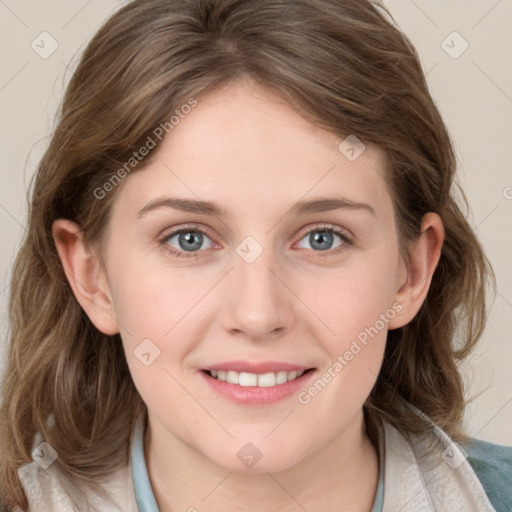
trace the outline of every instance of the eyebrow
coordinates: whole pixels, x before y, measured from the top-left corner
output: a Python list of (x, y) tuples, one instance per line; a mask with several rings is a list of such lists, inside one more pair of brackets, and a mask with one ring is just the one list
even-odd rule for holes
[[(162, 208), (170, 208), (191, 213), (195, 213), (212, 216), (225, 217), (227, 212), (217, 204), (207, 201), (170, 197), (154, 200), (145, 205), (138, 213), (137, 218), (141, 218), (147, 213), (154, 210)], [(367, 211), (377, 218), (377, 215), (373, 207), (368, 204), (352, 201), (345, 198), (336, 197), (332, 198), (324, 198), (306, 201), (300, 201), (291, 207), (290, 214), (300, 214), (315, 213), (340, 209), (350, 209)]]

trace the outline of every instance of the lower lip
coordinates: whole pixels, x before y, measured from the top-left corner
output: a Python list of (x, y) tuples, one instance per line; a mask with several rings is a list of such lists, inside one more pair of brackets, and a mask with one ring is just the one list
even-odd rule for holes
[(281, 384), (267, 387), (247, 386), (246, 387), (219, 380), (212, 377), (204, 371), (199, 371), (200, 375), (213, 390), (235, 402), (242, 404), (263, 405), (277, 402), (293, 394), (303, 387), (315, 372), (315, 370), (309, 370), (299, 377), (291, 381)]

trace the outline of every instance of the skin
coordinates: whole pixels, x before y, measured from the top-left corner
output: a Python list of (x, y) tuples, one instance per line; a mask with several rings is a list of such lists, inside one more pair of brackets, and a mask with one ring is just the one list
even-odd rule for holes
[[(445, 235), (440, 217), (432, 212), (423, 217), (420, 236), (411, 249), (411, 261), (406, 265), (399, 254), (392, 201), (382, 177), (385, 171), (382, 150), (371, 145), (352, 163), (337, 148), (343, 139), (305, 120), (274, 92), (246, 80), (198, 96), (198, 105), (169, 133), (151, 165), (126, 177), (116, 194), (103, 267), (96, 253), (84, 246), (79, 226), (63, 218), (54, 222), (53, 235), (63, 266), (79, 303), (99, 330), (108, 334), (120, 332), (133, 380), (148, 408), (149, 424), (144, 438), (146, 465), (160, 511), (194, 510), (214, 512), (235, 508), (242, 511), (346, 510), (368, 512), (373, 504), (378, 478), (378, 452), (367, 436), (362, 407), (374, 384), (382, 362), (387, 331), (408, 324), (425, 300)], [(316, 368), (316, 376), (308, 381), (306, 389), (349, 349), (354, 338), (399, 302), (401, 309), (336, 376), (306, 405), (299, 403), (296, 394), (268, 406), (238, 405), (212, 391), (199, 376), (198, 369), (232, 359), (285, 361)], [(167, 196), (213, 201), (227, 211), (224, 218), (160, 207), (137, 219), (137, 213), (151, 200)], [(336, 196), (371, 205), (376, 214), (349, 208), (301, 215), (286, 215), (296, 201)], [(197, 258), (178, 258), (165, 251), (165, 244), (186, 253), (186, 244), (176, 236), (159, 245), (158, 237), (191, 222), (207, 232)], [(354, 242), (348, 245), (334, 233), (327, 251), (315, 250), (309, 232), (325, 222), (344, 231)], [(149, 366), (142, 365), (133, 350), (148, 337), (160, 350), (160, 356)], [(248, 235), (254, 238), (264, 251), (253, 263), (246, 262), (235, 250)], [(245, 467), (235, 455), (250, 440), (263, 455), (252, 468)]]

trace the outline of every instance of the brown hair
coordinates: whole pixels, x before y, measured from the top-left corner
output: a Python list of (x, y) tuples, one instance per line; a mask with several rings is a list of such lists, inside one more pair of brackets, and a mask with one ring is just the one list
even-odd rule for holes
[[(10, 345), (1, 393), (0, 466), (1, 501), (10, 507), (28, 507), (16, 468), (32, 460), (30, 452), (36, 431), (59, 453), (55, 463), (69, 481), (94, 489), (97, 481), (128, 461), (130, 428), (146, 408), (130, 376), (119, 334), (110, 337), (98, 331), (78, 304), (65, 275), (52, 236), (52, 222), (61, 217), (79, 223), (86, 241), (100, 250), (107, 234), (109, 215), (117, 190), (98, 200), (95, 195), (162, 123), (191, 97), (245, 76), (279, 92), (306, 118), (338, 135), (356, 134), (362, 141), (376, 144), (386, 152), (388, 182), (394, 205), (402, 255), (406, 258), (409, 245), (418, 235), (422, 217), (428, 212), (438, 212), (444, 224), (446, 237), (427, 297), (416, 317), (405, 327), (389, 331), (382, 371), (365, 405), (366, 413), (383, 415), (404, 431), (418, 432), (424, 427), (411, 412), (398, 407), (400, 396), (416, 406), (457, 441), (466, 438), (461, 426), (465, 404), (463, 384), (457, 368), (481, 336), (486, 318), (486, 283), (495, 279), (492, 268), (454, 196), (456, 162), (450, 137), (429, 91), (415, 49), (382, 8), (361, 0), (134, 0), (111, 17), (89, 43), (68, 86), (48, 149), (39, 164), (31, 193), (27, 234), (14, 264), (9, 308)], [(138, 173), (155, 157), (156, 149), (135, 169)], [(465, 195), (459, 190), (467, 212)]]

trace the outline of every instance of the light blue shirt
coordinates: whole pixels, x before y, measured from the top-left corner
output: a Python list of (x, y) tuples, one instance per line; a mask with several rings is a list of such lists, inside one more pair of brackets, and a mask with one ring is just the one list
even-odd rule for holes
[[(152, 490), (147, 471), (144, 454), (142, 427), (142, 422), (138, 422), (135, 429), (131, 455), (133, 476), (136, 499), (140, 512), (159, 512), (159, 510)], [(379, 458), (379, 477), (376, 497), (371, 512), (382, 512), (383, 504), (384, 480), (384, 468), (382, 454)]]
[(139, 512), (158, 512), (158, 507), (150, 483), (145, 461), (143, 441), (142, 422), (138, 421), (135, 428), (131, 454), (133, 478), (136, 498)]

